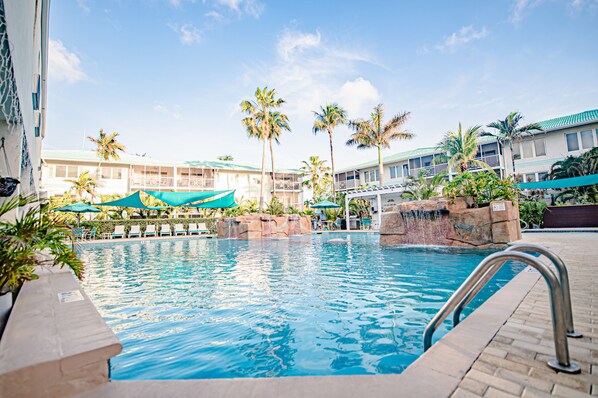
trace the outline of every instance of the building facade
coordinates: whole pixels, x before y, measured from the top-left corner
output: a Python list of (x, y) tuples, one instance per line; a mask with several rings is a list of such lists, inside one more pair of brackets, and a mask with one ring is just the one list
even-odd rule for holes
[[(42, 170), (42, 186), (49, 196), (61, 195), (70, 190), (72, 184), (69, 180), (77, 179), (80, 174), (86, 171), (97, 176), (99, 185), (96, 191), (99, 195), (116, 194), (124, 195), (140, 190), (173, 191), (186, 192), (220, 190), (236, 190), (235, 196), (238, 202), (245, 200), (259, 200), (260, 192), (261, 168), (227, 161), (191, 161), (178, 163), (166, 162), (147, 157), (127, 154), (122, 154), (119, 160), (101, 161), (95, 151), (67, 150), (49, 150), (43, 149), (42, 154), (43, 163)], [(278, 198), (285, 206), (302, 207), (301, 196), (300, 174), (298, 170), (278, 170), (275, 175), (275, 183), (273, 187), (270, 171), (266, 175), (265, 202), (271, 201), (274, 186)]]
[(48, 30), (49, 0), (30, 1), (10, 0), (0, 0), (0, 141), (5, 145), (0, 151), (0, 177), (12, 177), (20, 181), (16, 192), (24, 195), (39, 193), (39, 174), (41, 167), (41, 143), (45, 133), (46, 89), (48, 42)]

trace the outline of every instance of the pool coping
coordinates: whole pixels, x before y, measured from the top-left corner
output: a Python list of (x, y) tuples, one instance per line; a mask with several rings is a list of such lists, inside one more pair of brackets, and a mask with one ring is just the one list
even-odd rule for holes
[(270, 378), (205, 379), (187, 380), (147, 380), (111, 381), (79, 395), (86, 398), (121, 396), (134, 397), (171, 396), (186, 397), (323, 397), (340, 396), (344, 398), (357, 397), (395, 397), (399, 396), (412, 397), (450, 397), (483, 350), (490, 342), (519, 306), (523, 300), (540, 278), (540, 274), (528, 267), (517, 275), (456, 327), (444, 336), (399, 375), (313, 376)]

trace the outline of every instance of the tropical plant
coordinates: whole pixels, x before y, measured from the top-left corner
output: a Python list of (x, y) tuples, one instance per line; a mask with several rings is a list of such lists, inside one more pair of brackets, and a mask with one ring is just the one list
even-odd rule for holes
[(218, 156), (217, 159), (221, 161), (233, 161), (234, 159), (232, 155), (221, 155), (223, 156)]
[(489, 203), (494, 200), (510, 200), (512, 201), (517, 199), (517, 191), (514, 180), (511, 178), (500, 179), (494, 172), (486, 171), (482, 171), (475, 173), (465, 171), (457, 176), (446, 184), (443, 191), (443, 195), (448, 198), (465, 197), (473, 198), (476, 206)]
[(85, 194), (88, 194), (93, 200), (97, 195), (96, 189), (98, 186), (97, 180), (88, 172), (90, 171), (85, 171), (81, 173), (77, 179), (68, 179), (64, 181), (71, 183), (72, 185), (68, 192), (74, 192), (78, 201), (82, 200)]
[[(549, 174), (549, 179), (554, 180), (590, 175), (598, 173), (598, 146), (586, 152), (579, 156), (569, 156), (562, 160), (554, 163), (551, 167)], [(589, 186), (574, 187), (561, 190), (554, 199), (560, 202), (566, 202), (570, 201), (578, 203), (598, 203), (598, 185), (587, 185)]]
[(270, 201), (267, 205), (267, 208), (265, 212), (266, 214), (275, 215), (281, 215), (285, 213), (284, 204), (275, 196), (273, 196)]
[(387, 123), (383, 123), (384, 112), (383, 105), (379, 104), (374, 109), (370, 116), (369, 120), (358, 119), (349, 122), (349, 126), (354, 132), (351, 137), (345, 144), (349, 146), (357, 146), (357, 149), (377, 148), (378, 154), (379, 186), (383, 186), (383, 167), (382, 150), (390, 147), (391, 141), (412, 139), (414, 134), (406, 130), (402, 129), (409, 117), (410, 112), (404, 112), (393, 116)]
[(540, 132), (545, 130), (537, 123), (533, 123), (519, 127), (519, 123), (522, 121), (523, 117), (519, 112), (512, 112), (503, 120), (499, 120), (495, 122), (488, 124), (487, 127), (495, 129), (495, 132), (482, 132), (479, 136), (491, 136), (496, 138), (503, 145), (508, 144), (510, 151), (512, 170), (512, 177), (516, 176), (515, 161), (513, 150), (513, 144), (519, 142), (524, 138), (531, 135), (535, 132)]
[(529, 227), (533, 227), (535, 225), (542, 227), (543, 225), (543, 216), (547, 209), (547, 204), (543, 202), (535, 201), (519, 201), (519, 208), (520, 220), (526, 223)]
[(446, 173), (439, 173), (430, 178), (426, 178), (425, 171), (420, 171), (419, 176), (416, 178), (409, 176), (405, 190), (402, 195), (402, 197), (412, 200), (427, 200), (439, 194), (440, 192), (440, 188), (446, 180)]
[(246, 100), (241, 102), (241, 111), (249, 116), (242, 119), (242, 123), (246, 130), (249, 137), (256, 138), (263, 142), (262, 151), (262, 169), (260, 183), (260, 193), (259, 212), (262, 212), (264, 208), (264, 193), (265, 175), (266, 153), (266, 143), (272, 130), (271, 126), (272, 122), (272, 110), (279, 108), (286, 102), (283, 99), (277, 98), (275, 89), (269, 90), (265, 86), (262, 90), (258, 87), (255, 92), (255, 100)]
[(119, 152), (125, 152), (125, 146), (118, 142), (116, 138), (119, 136), (119, 132), (114, 132), (108, 135), (101, 129), (99, 132), (98, 138), (87, 136), (87, 139), (97, 145), (96, 151), (100, 159), (98, 166), (97, 174), (99, 175), (102, 161), (115, 160), (120, 160)]
[(467, 171), (470, 165), (473, 165), (490, 170), (492, 170), (490, 166), (481, 160), (476, 159), (478, 152), (478, 137), (480, 133), (481, 126), (478, 125), (470, 127), (463, 133), (461, 123), (459, 123), (457, 132), (448, 131), (438, 145), (436, 149), (443, 151), (448, 158), (448, 167), (450, 171), (455, 169), (460, 173)]
[(300, 169), (304, 176), (309, 177), (303, 181), (302, 185), (313, 190), (314, 203), (323, 200), (332, 184), (332, 178), (330, 174), (330, 168), (326, 164), (326, 160), (322, 160), (317, 156), (310, 156), (309, 161), (303, 161)]
[(274, 155), (273, 148), (273, 141), (280, 145), (279, 139), (283, 131), (291, 131), (288, 118), (286, 115), (276, 111), (272, 111), (274, 112), (270, 112), (271, 116), (270, 133), (269, 131), (268, 137), (271, 160), (271, 164), (272, 172), (271, 170), (272, 186), (272, 195), (275, 196), (276, 194), (275, 167)]
[[(36, 279), (35, 267), (41, 265), (51, 265), (68, 266), (80, 279), (83, 274), (83, 265), (65, 238), (70, 232), (66, 225), (57, 217), (50, 217), (48, 210), (43, 208), (34, 196), (27, 197), (14, 197), (0, 203), (0, 294), (17, 289), (24, 281)], [(4, 216), (18, 208), (26, 206), (26, 210), (15, 218), (3, 219)], [(47, 251), (47, 255), (39, 255), (42, 251)]]
[[(347, 111), (337, 104), (327, 104), (324, 106), (320, 106), (320, 112), (314, 111), (315, 121), (312, 129), (314, 134), (325, 131), (328, 133), (330, 146), (331, 169), (331, 173), (333, 180), (335, 177), (334, 151), (333, 149), (333, 131), (336, 126), (347, 124)], [(334, 199), (336, 196), (336, 188), (334, 182), (332, 185), (332, 193)]]

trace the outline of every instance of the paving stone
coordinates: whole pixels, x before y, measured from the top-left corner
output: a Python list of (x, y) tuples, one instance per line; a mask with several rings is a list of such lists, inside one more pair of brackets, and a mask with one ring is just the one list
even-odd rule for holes
[(455, 391), (451, 396), (451, 398), (480, 398), (481, 396), (459, 387)]
[(514, 395), (520, 395), (524, 389), (519, 385), (510, 381), (484, 373), (475, 369), (471, 369), (468, 373), (468, 377), (469, 376), (476, 380), (489, 386)]
[(487, 385), (478, 381), (475, 380), (470, 377), (465, 377), (461, 382), (458, 387), (461, 388), (478, 395), (478, 396), (482, 396), (486, 390), (487, 389)]
[(522, 395), (522, 398), (553, 398), (554, 396), (549, 393), (534, 389), (534, 388), (530, 387), (526, 387)]
[(503, 391), (490, 387), (486, 392), (483, 397), (488, 398), (508, 398), (519, 397), (519, 395), (515, 395), (507, 393)]
[(570, 398), (587, 398), (589, 394), (589, 390), (588, 388), (587, 392), (583, 392), (576, 390), (560, 385), (556, 384), (554, 388), (552, 394), (556, 396), (560, 396)]

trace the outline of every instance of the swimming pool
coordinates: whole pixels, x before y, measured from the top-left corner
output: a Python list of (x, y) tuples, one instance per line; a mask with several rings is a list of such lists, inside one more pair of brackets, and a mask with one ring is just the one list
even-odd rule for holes
[[(85, 245), (79, 250), (87, 271), (83, 286), (106, 321), (123, 343), (123, 352), (111, 360), (112, 379), (177, 379), (399, 373), (423, 353), (422, 333), (425, 326), (450, 295), (489, 252), (432, 248), (380, 248), (377, 233), (331, 233), (280, 240), (247, 241), (207, 239), (157, 240), (140, 242)], [(475, 308), (512, 278), (524, 266), (513, 264), (503, 268), (469, 308)], [(449, 330), (450, 324), (444, 324), (434, 336), (438, 339)], [(346, 238), (348, 243), (330, 243), (333, 238)]]

